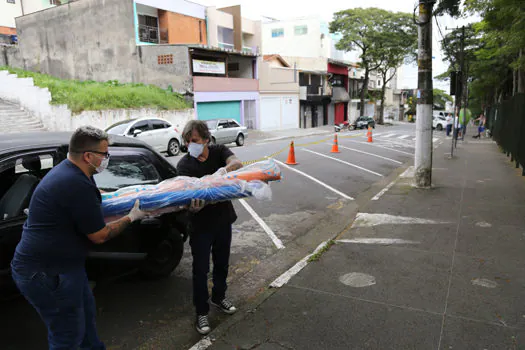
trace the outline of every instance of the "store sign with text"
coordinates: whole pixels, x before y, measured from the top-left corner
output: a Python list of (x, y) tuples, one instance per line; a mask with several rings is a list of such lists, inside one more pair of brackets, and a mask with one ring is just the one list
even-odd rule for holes
[(193, 72), (196, 73), (220, 74), (224, 74), (226, 73), (225, 68), (225, 63), (223, 62), (219, 62), (200, 60), (193, 59), (192, 61), (193, 67)]

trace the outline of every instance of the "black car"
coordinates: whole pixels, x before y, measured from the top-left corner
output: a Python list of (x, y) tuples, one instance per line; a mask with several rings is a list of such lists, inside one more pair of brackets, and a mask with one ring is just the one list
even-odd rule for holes
[(370, 127), (375, 128), (375, 121), (373, 117), (369, 116), (359, 116), (351, 125), (354, 130), (357, 129), (362, 129)]
[[(17, 244), (21, 237), (22, 227), (26, 219), (26, 210), (33, 192), (39, 182), (52, 167), (58, 164), (67, 157), (68, 145), (71, 133), (38, 132), (2, 135), (0, 142), (0, 294), (9, 293), (14, 286), (10, 276), (10, 264)], [(146, 278), (156, 278), (168, 276), (179, 265), (183, 252), (183, 246), (187, 236), (187, 220), (184, 212), (176, 212), (163, 215), (159, 217), (146, 219), (132, 225), (118, 237), (101, 245), (92, 244), (86, 267), (90, 280), (100, 280), (128, 270), (137, 270)], [(101, 191), (113, 191), (126, 186), (144, 184), (155, 184), (178, 175), (176, 169), (166, 159), (143, 142), (131, 138), (110, 136), (109, 152), (111, 156), (107, 170), (94, 176), (97, 185)]]

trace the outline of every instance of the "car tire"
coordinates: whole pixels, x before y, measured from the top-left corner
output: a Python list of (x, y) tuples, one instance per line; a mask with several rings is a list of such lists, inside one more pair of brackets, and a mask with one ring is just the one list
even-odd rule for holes
[(436, 128), (438, 131), (442, 131), (443, 130), (443, 126), (440, 124), (438, 124)]
[(149, 252), (147, 257), (140, 267), (140, 274), (147, 279), (158, 279), (168, 277), (179, 264), (182, 258), (184, 250), (184, 241), (180, 232), (175, 227), (170, 227), (168, 232), (162, 241), (150, 252)]
[(236, 142), (237, 146), (239, 146), (239, 147), (244, 145), (244, 136), (243, 134), (239, 134), (237, 137)]
[(167, 151), (167, 152), (169, 156), (175, 156), (179, 154), (181, 150), (180, 144), (178, 140), (174, 139), (171, 139), (168, 144)]

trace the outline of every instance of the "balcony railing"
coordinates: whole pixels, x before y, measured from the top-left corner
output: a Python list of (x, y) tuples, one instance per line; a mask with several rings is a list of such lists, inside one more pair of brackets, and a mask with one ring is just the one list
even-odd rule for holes
[(159, 28), (140, 24), (138, 25), (139, 35), (139, 39), (141, 42), (158, 43), (159, 43)]
[(221, 42), (218, 43), (219, 47), (219, 48), (223, 49), (227, 49), (232, 50), (234, 49), (234, 44), (225, 43)]

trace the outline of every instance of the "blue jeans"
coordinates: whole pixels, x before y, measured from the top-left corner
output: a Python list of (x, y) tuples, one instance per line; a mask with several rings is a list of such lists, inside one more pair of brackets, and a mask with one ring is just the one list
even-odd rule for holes
[(209, 311), (209, 306), (208, 301), (209, 297), (208, 288), (208, 275), (210, 263), (210, 252), (212, 256), (213, 266), (213, 280), (212, 299), (215, 303), (224, 300), (227, 287), (227, 281), (232, 233), (232, 227), (230, 223), (226, 225), (222, 224), (207, 230), (196, 229), (190, 236), (190, 243), (193, 259), (193, 301), (197, 315), (207, 315)]
[(12, 276), (21, 293), (37, 311), (47, 327), (49, 350), (68, 349), (91, 349), (104, 350), (105, 346), (98, 338), (95, 321), (96, 311), (95, 302), (85, 271), (81, 269), (66, 273), (54, 274), (36, 271), (18, 271), (12, 267)]

